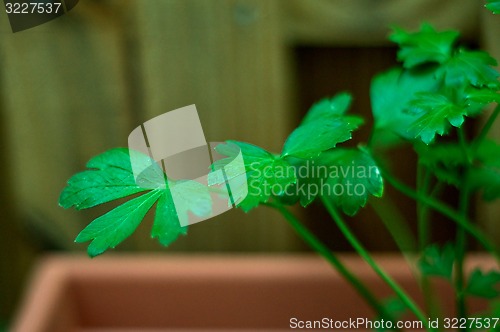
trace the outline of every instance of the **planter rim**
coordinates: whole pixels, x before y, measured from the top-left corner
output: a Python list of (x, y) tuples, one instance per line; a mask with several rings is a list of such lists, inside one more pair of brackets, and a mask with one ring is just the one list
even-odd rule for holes
[[(70, 310), (67, 319), (78, 321), (71, 312), (75, 311), (75, 299), (68, 295), (68, 289), (76, 289), (81, 296), (88, 285), (104, 283), (111, 285), (161, 285), (179, 282), (184, 285), (195, 285), (201, 282), (206, 285), (228, 285), (235, 288), (235, 281), (246, 287), (256, 280), (262, 285), (278, 284), (285, 285), (297, 285), (297, 281), (310, 284), (312, 280), (324, 286), (330, 283), (345, 284), (341, 288), (349, 287), (338, 273), (323, 259), (313, 254), (186, 254), (127, 254), (115, 253), (91, 259), (84, 255), (66, 254), (53, 254), (40, 258), (15, 320), (12, 331), (45, 331), (38, 326), (51, 326), (54, 314), (61, 310), (60, 298), (67, 300), (66, 309)], [(377, 253), (372, 256), (394, 279), (406, 280), (407, 284), (418, 284), (412, 274), (412, 269), (400, 253)], [(351, 269), (354, 274), (361, 275), (364, 282), (382, 285), (379, 278), (358, 255), (350, 253), (339, 254), (339, 258)], [(499, 265), (488, 255), (480, 253), (468, 255), (466, 266), (468, 270), (478, 266), (488, 270)], [(414, 263), (416, 256), (409, 259)]]

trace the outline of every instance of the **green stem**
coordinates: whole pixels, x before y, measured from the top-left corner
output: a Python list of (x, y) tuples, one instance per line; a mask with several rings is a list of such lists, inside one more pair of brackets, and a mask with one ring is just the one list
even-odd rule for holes
[[(431, 241), (431, 236), (429, 214), (429, 210), (428, 206), (417, 200), (417, 223), (418, 231), (419, 251), (423, 252), (425, 248)], [(420, 283), (424, 299), (425, 306), (430, 317), (433, 319), (439, 316), (439, 305), (435, 296), (433, 296), (434, 290), (429, 278), (425, 274), (421, 273), (419, 276)], [(431, 172), (419, 161), (417, 167), (417, 179), (416, 183), (417, 187), (417, 192), (421, 195), (429, 196), (429, 192), (432, 176)]]
[(345, 237), (358, 253), (386, 283), (398, 296), (414, 315), (420, 320), (428, 330), (429, 326), (427, 318), (415, 303), (401, 287), (379, 266), (350, 230), (333, 205), (327, 198), (322, 197), (322, 201), (335, 222)]
[(416, 200), (420, 201), (448, 218), (464, 228), (467, 232), (477, 239), (479, 243), (493, 255), (498, 260), (500, 260), (500, 255), (498, 251), (478, 229), (471, 224), (468, 218), (455, 211), (446, 205), (442, 203), (415, 191), (395, 178), (379, 164), (379, 169), (384, 179), (389, 182), (392, 186), (405, 195)]
[(468, 145), (466, 140), (465, 133), (463, 127), (461, 127), (457, 129), (457, 130), (460, 146), (461, 149), (464, 156), (464, 159), (468, 165), (469, 166), (471, 165), (473, 161), (468, 149)]
[[(464, 265), (465, 254), (467, 246), (467, 234), (463, 226), (458, 225), (456, 240), (456, 250), (455, 279), (456, 302), (457, 306), (457, 315), (459, 319), (467, 317), (467, 310), (465, 300), (465, 295), (464, 290), (465, 286)], [(467, 216), (469, 203), (469, 190), (464, 187), (460, 194), (460, 213), (465, 216)], [(467, 331), (466, 327), (463, 331)], [(466, 179), (467, 175), (465, 175)]]
[(274, 208), (280, 212), (295, 231), (311, 248), (317, 252), (333, 266), (357, 291), (376, 312), (384, 318), (392, 320), (391, 317), (384, 307), (367, 287), (353, 274), (349, 270), (322, 242), (299, 221), (289, 210), (279, 203), (265, 203), (266, 206)]
[[(368, 202), (391, 235), (399, 249), (406, 257), (407, 253), (414, 253), (417, 248), (417, 243), (415, 238), (398, 208), (388, 196), (384, 194), (384, 197), (376, 201), (370, 200)], [(409, 257), (406, 259), (410, 261)]]
[[(419, 201), (417, 201), (418, 236), (419, 240), (419, 246), (420, 252), (429, 244), (430, 240), (430, 227), (428, 210), (428, 206)], [(431, 178), (431, 173), (420, 162), (417, 167), (417, 191), (421, 195), (427, 196), (429, 190)]]
[[(415, 269), (415, 253), (418, 249), (416, 240), (399, 210), (389, 198), (384, 195), (384, 198), (373, 201), (369, 201), (370, 205), (386, 227), (397, 244), (399, 249), (404, 256), (407, 262), (412, 268), (415, 279), (421, 279), (421, 286), (427, 310), (429, 314), (430, 318), (435, 318), (440, 317), (440, 307), (437, 299), (433, 296), (434, 292), (433, 288), (426, 276), (420, 273), (418, 269)], [(436, 194), (441, 189), (441, 183), (438, 183), (430, 193), (431, 196)]]
[[(464, 262), (467, 245), (467, 236), (466, 231), (463, 226), (459, 225), (457, 229), (456, 244), (455, 284), (456, 299), (457, 311), (457, 315), (459, 319), (467, 317), (467, 310), (465, 301), (464, 286)], [(468, 184), (469, 178), (469, 169), (472, 164), (472, 161), (469, 155), (468, 148), (463, 127), (458, 128), (459, 141), (463, 151), (465, 160), (467, 160), (467, 167), (464, 176), (464, 186), (460, 192), (459, 207), (459, 212), (462, 217), (466, 218), (468, 217), (470, 193)], [(462, 330), (467, 331), (467, 327)]]

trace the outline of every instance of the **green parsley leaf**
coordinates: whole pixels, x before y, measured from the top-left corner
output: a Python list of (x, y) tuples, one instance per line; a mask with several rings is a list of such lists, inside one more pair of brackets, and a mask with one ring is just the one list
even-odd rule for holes
[(317, 160), (318, 164), (328, 167), (328, 177), (325, 183), (321, 183), (321, 187), (319, 187), (318, 194), (326, 197), (342, 209), (344, 213), (351, 216), (355, 215), (361, 207), (365, 206), (369, 196), (381, 197), (383, 194), (383, 180), (377, 165), (369, 153), (361, 149), (343, 149), (339, 148), (323, 153)]
[(426, 92), (420, 92), (415, 95), (415, 99), (409, 102), (409, 111), (419, 116), (410, 126), (408, 130), (411, 135), (415, 138), (420, 137), (423, 142), (427, 144), (431, 143), (434, 139), (436, 134), (443, 135), (447, 132), (450, 124), (456, 127), (460, 127), (464, 121), (464, 116), (468, 114), (466, 109), (457, 105), (446, 96), (440, 93)]
[[(86, 166), (91, 169), (74, 175), (60, 195), (59, 204), (65, 208), (74, 207), (78, 209), (84, 209), (142, 192), (145, 193), (128, 201), (94, 220), (78, 235), (75, 241), (80, 242), (92, 241), (88, 247), (88, 254), (93, 257), (102, 253), (108, 249), (113, 248), (132, 234), (154, 203), (160, 198), (157, 210), (152, 236), (157, 237), (162, 244), (166, 245), (170, 243), (181, 234), (185, 234), (186, 228), (180, 226), (179, 218), (187, 218), (188, 210), (198, 216), (208, 215), (211, 211), (211, 199), (206, 186), (194, 181), (167, 181), (166, 176), (156, 162), (148, 156), (136, 151), (123, 148), (110, 150), (91, 159)], [(131, 155), (136, 166), (144, 171), (135, 179), (131, 163)], [(176, 198), (175, 205), (172, 197), (172, 192)]]
[[(245, 145), (247, 156), (246, 160), (247, 164), (245, 165), (242, 152), (239, 146), (240, 142), (229, 141), (215, 147), (216, 152), (227, 157), (215, 161), (211, 166), (211, 171), (208, 175), (208, 184), (213, 192), (217, 187), (225, 197), (229, 196), (228, 205), (237, 204), (243, 200), (248, 194), (247, 176), (246, 172), (251, 166), (251, 165), (259, 160), (268, 158), (269, 154), (264, 150), (251, 145), (247, 146), (243, 143), (240, 144)], [(228, 185), (231, 187), (228, 193)], [(252, 151), (257, 154), (252, 155)], [(226, 183), (230, 180), (230, 184)]]
[(160, 197), (157, 204), (154, 222), (151, 234), (151, 238), (157, 238), (162, 245), (167, 246), (174, 242), (180, 235), (187, 235), (187, 227), (180, 227), (176, 208), (169, 190), (165, 190)]
[[(417, 144), (414, 146), (419, 156), (419, 161), (435, 174), (439, 180), (460, 188), (467, 185), (470, 190), (483, 191), (483, 200), (490, 201), (500, 198), (500, 145), (494, 141), (486, 139), (482, 143), (478, 148), (471, 167), (469, 165), (462, 147), (455, 143), (442, 143), (437, 145), (427, 146), (423, 144)], [(464, 182), (463, 173), (466, 168), (469, 168), (468, 184)]]
[(484, 191), (482, 196), (485, 201), (492, 201), (500, 197), (500, 169), (486, 166), (481, 168), (475, 168), (471, 169), (469, 177), (471, 185), (474, 189)]
[(290, 156), (298, 158), (309, 159), (319, 156), (322, 152), (330, 149), (334, 147), (339, 143), (344, 142), (352, 138), (351, 132), (357, 129), (363, 122), (362, 118), (355, 116), (348, 116), (344, 115), (348, 108), (351, 102), (350, 94), (342, 93), (330, 99), (325, 99), (313, 105), (299, 127), (292, 132), (285, 142), (281, 157), (286, 157)]
[(445, 77), (445, 83), (449, 86), (459, 86), (467, 83), (477, 87), (487, 87), (492, 89), (496, 89), (500, 88), (500, 82), (498, 81), (499, 73), (492, 67), (497, 65), (497, 61), (486, 52), (482, 51), (471, 51), (461, 48), (450, 58), (448, 62), (443, 65), (438, 71), (437, 75)]
[(400, 45), (400, 49), (397, 55), (399, 61), (403, 61), (403, 68), (412, 68), (427, 63), (437, 63), (442, 64), (450, 59), (454, 45), (460, 34), (455, 31), (449, 31), (437, 32), (430, 24), (421, 24), (420, 32), (410, 33), (398, 27), (394, 28), (392, 33), (388, 39)]
[(333, 148), (339, 143), (344, 142), (352, 138), (351, 132), (357, 129), (363, 122), (361, 118), (352, 116), (350, 117), (340, 117), (336, 119), (317, 120), (300, 126), (293, 131), (286, 141), (282, 153), (282, 157), (290, 156), (307, 159), (319, 156), (322, 152)]
[[(290, 185), (296, 182), (295, 170), (286, 160), (267, 151), (257, 146), (247, 143), (235, 141), (227, 141), (227, 143), (216, 147), (217, 152), (228, 157), (215, 162), (211, 167), (215, 170), (225, 168), (229, 174), (228, 179), (240, 175), (238, 171), (234, 172), (230, 169), (227, 169), (234, 157), (241, 152), (243, 156), (244, 163), (247, 180), (247, 186), (248, 192), (246, 196), (237, 206), (246, 212), (256, 207), (261, 203), (267, 202), (272, 196), (282, 196)], [(222, 180), (212, 179), (209, 178), (209, 184), (219, 184)], [(238, 193), (231, 192), (233, 197), (239, 197)]]
[(493, 140), (489, 139), (485, 139), (477, 149), (477, 154), (476, 158), (482, 163), (490, 167), (500, 168), (500, 144)]
[(484, 109), (484, 106), (494, 102), (500, 103), (500, 94), (494, 90), (488, 89), (484, 89), (470, 88), (465, 91), (465, 101), (469, 106), (473, 104), (480, 104)]
[(466, 287), (465, 292), (470, 295), (484, 298), (491, 299), (498, 297), (500, 294), (500, 272), (493, 270), (486, 273), (477, 268), (471, 274)]
[(450, 242), (441, 248), (435, 244), (428, 246), (424, 251), (422, 256), (419, 261), (419, 267), (422, 273), (427, 276), (435, 276), (444, 278), (451, 281), (452, 279), (453, 268), (455, 257), (454, 247)]
[(113, 248), (132, 234), (140, 223), (146, 214), (162, 193), (162, 190), (153, 190), (145, 194), (135, 198), (119, 206), (91, 222), (85, 229), (80, 232), (75, 241), (80, 243), (88, 241), (92, 241), (88, 247), (88, 253), (91, 257), (95, 257), (110, 248)]
[(158, 163), (143, 153), (125, 148), (115, 148), (94, 157), (86, 164), (87, 168), (101, 170), (108, 169), (120, 169), (133, 175), (132, 166), (130, 160), (134, 159), (134, 165), (143, 170), (136, 180), (142, 187), (150, 189), (164, 189), (166, 185), (165, 182), (165, 176)]
[(454, 167), (463, 165), (467, 162), (462, 148), (456, 143), (441, 143), (438, 145), (427, 145), (420, 143), (414, 145), (415, 150), (419, 156), (419, 162), (431, 168), (443, 166), (448, 167)]
[(346, 113), (350, 106), (352, 102), (352, 95), (346, 92), (342, 92), (337, 94), (331, 98), (325, 98), (314, 104), (307, 113), (303, 120), (301, 124), (303, 124), (320, 119), (337, 118), (335, 117), (341, 116)]
[(199, 217), (206, 217), (211, 215), (212, 211), (212, 201), (210, 195), (209, 187), (206, 186), (196, 181), (188, 180), (180, 180), (176, 181), (169, 181), (169, 188), (174, 204), (177, 213), (177, 217), (182, 221), (182, 224), (188, 224), (188, 213), (190, 212)]
[(484, 6), (495, 14), (500, 14), (500, 0), (488, 0), (488, 3)]
[(383, 145), (391, 145), (399, 142), (401, 138), (408, 139), (414, 138), (408, 132), (408, 128), (416, 120), (416, 115), (405, 111), (410, 100), (415, 99), (416, 92), (432, 92), (437, 90), (438, 86), (438, 81), (436, 80), (434, 70), (419, 71), (415, 70), (410, 71), (397, 68), (393, 68), (374, 77), (371, 83), (370, 93), (372, 105), (372, 110), (375, 122), (375, 130), (374, 134), (376, 142)]
[[(95, 169), (78, 173), (71, 177), (67, 185), (62, 192), (59, 199), (60, 206), (67, 208), (74, 206), (78, 210), (88, 208), (144, 191), (149, 190), (137, 185), (132, 171), (128, 149), (122, 148), (113, 149), (94, 157), (87, 163), (87, 167)], [(137, 159), (141, 164), (152, 165), (147, 171), (148, 175), (152, 175), (153, 180), (157, 181), (158, 186), (165, 185), (163, 176), (157, 174), (162, 174), (161, 170), (148, 156), (138, 154)]]
[(492, 140), (487, 139), (482, 142), (482, 144), (478, 147), (475, 159), (474, 167), (470, 169), (469, 180), (469, 185), (473, 190), (482, 191), (483, 200), (492, 201), (500, 197), (500, 144)]
[(299, 202), (301, 206), (305, 207), (314, 201), (320, 192), (323, 183), (326, 183), (328, 176), (328, 166), (322, 164), (317, 160), (321, 159), (321, 154), (319, 157), (311, 160), (309, 159), (303, 159), (290, 157), (286, 159), (295, 169), (296, 178), (296, 182), (288, 187), (283, 195), (276, 197), (283, 205), (292, 205)]
[(421, 144), (414, 144), (414, 147), (419, 157), (419, 162), (426, 166), (440, 181), (459, 187), (463, 184), (463, 170), (467, 162), (462, 148), (457, 143), (443, 143), (431, 145)]

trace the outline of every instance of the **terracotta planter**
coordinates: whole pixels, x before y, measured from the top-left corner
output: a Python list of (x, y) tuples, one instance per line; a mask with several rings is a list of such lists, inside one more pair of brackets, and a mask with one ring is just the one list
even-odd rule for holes
[[(290, 330), (290, 319), (294, 317), (302, 321), (329, 318), (338, 321), (361, 318), (373, 318), (373, 313), (350, 286), (320, 258), (313, 256), (138, 256), (119, 256), (110, 254), (92, 260), (86, 257), (54, 256), (44, 258), (39, 265), (12, 330), (23, 332), (94, 331), (219, 331), (223, 330), (268, 331)], [(376, 256), (379, 263), (412, 294), (418, 293), (418, 287), (408, 267), (399, 256)], [(354, 256), (342, 256), (344, 261), (382, 298), (392, 293), (359, 258)], [(439, 290), (448, 308), (453, 309), (450, 289), (441, 284)], [(474, 257), (473, 264), (492, 268), (496, 263), (481, 257)], [(483, 307), (485, 303), (473, 302), (475, 309)]]

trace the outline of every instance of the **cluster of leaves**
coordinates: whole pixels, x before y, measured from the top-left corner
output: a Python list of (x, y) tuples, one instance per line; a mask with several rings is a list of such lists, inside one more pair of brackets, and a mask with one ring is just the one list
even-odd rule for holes
[[(185, 218), (188, 212), (200, 216), (209, 215), (211, 211), (210, 186), (220, 184), (216, 171), (223, 169), (228, 181), (244, 175), (248, 183), (241, 183), (241, 191), (236, 187), (231, 188), (231, 197), (246, 212), (272, 199), (290, 205), (299, 202), (303, 206), (307, 206), (320, 194), (342, 208), (345, 213), (352, 215), (365, 205), (369, 195), (382, 196), (383, 182), (377, 167), (369, 153), (362, 148), (335, 148), (338, 144), (351, 139), (352, 132), (362, 124), (362, 118), (346, 114), (353, 98), (347, 93), (341, 93), (331, 98), (324, 99), (312, 106), (300, 125), (290, 135), (285, 142), (281, 155), (274, 154), (252, 144), (230, 141), (216, 147), (217, 152), (227, 157), (215, 162), (209, 175), (209, 188), (193, 181), (179, 183), (168, 179), (154, 160), (138, 152), (121, 148), (108, 151), (91, 159), (87, 165), (89, 170), (73, 175), (60, 197), (59, 204), (65, 208), (84, 209), (133, 195), (140, 194), (90, 223), (76, 238), (77, 242), (92, 241), (87, 249), (90, 256), (96, 256), (117, 245), (132, 234), (151, 207), (156, 203), (155, 219), (151, 236), (157, 238), (163, 246), (169, 244), (186, 232), (186, 228), (180, 226), (179, 220)], [(146, 174), (142, 174), (140, 179), (135, 179), (130, 159), (132, 153), (134, 160), (148, 166)], [(244, 169), (231, 169), (234, 160), (240, 153), (243, 157)], [(181, 204), (172, 200), (172, 194), (181, 198)], [(320, 176), (314, 175), (319, 168), (325, 170)], [(352, 190), (356, 186), (363, 190)]]
[(340, 93), (333, 97), (324, 99), (313, 105), (300, 124), (285, 141), (281, 154), (274, 154), (254, 145), (242, 142), (232, 141), (216, 148), (218, 152), (229, 157), (216, 163), (214, 168), (219, 169), (228, 165), (240, 150), (244, 159), (248, 185), (248, 195), (238, 206), (247, 212), (261, 204), (273, 199), (285, 205), (291, 205), (299, 202), (304, 208), (320, 195), (336, 204), (348, 215), (353, 215), (366, 204), (369, 195), (380, 197), (383, 192), (383, 182), (375, 162), (368, 152), (361, 147), (355, 148), (341, 148), (336, 145), (352, 138), (352, 132), (364, 122), (360, 117), (346, 115), (353, 98), (347, 93)]
[[(500, 145), (494, 141), (489, 139), (485, 139), (477, 146), (464, 147), (456, 143), (443, 143), (432, 146), (416, 145), (415, 148), (419, 156), (420, 163), (431, 170), (438, 180), (461, 189), (467, 187), (471, 192), (476, 191), (482, 192), (482, 198), (486, 201), (491, 201), (500, 198)], [(463, 178), (466, 171), (467, 177)]]
[[(500, 145), (493, 141), (480, 136), (471, 142), (467, 142), (463, 131), (459, 133), (463, 138), (458, 142), (443, 141), (438, 137), (448, 134), (453, 127), (458, 128), (462, 127), (467, 117), (474, 117), (482, 113), (491, 103), (500, 102), (500, 90), (499, 73), (493, 68), (497, 63), (490, 55), (482, 51), (472, 51), (458, 45), (459, 34), (454, 31), (437, 32), (431, 25), (423, 24), (419, 31), (411, 33), (395, 27), (390, 39), (399, 45), (398, 59), (402, 64), (402, 68), (396, 68), (376, 76), (372, 82), (371, 91), (373, 113), (375, 118), (374, 139), (372, 143), (382, 147), (387, 147), (404, 142), (410, 142), (419, 156), (418, 161), (436, 180), (469, 192), (482, 191), (483, 199), (490, 201), (500, 197)], [(424, 250), (419, 266), (423, 275), (443, 278), (452, 282), (454, 266), (456, 262), (454, 247), (451, 243), (443, 247), (431, 245)], [(500, 273), (496, 271), (484, 272), (476, 268), (469, 276), (465, 290), (466, 295), (488, 298), (494, 298), (500, 295)]]
[(412, 142), (422, 164), (440, 181), (470, 191), (482, 191), (484, 199), (490, 201), (500, 197), (500, 147), (496, 142), (486, 139), (478, 139), (472, 142), (444, 143), (436, 140), (436, 136), (447, 134), (451, 127), (461, 128), (465, 118), (479, 115), (493, 102), (500, 102), (500, 90), (499, 74), (493, 67), (497, 63), (487, 52), (467, 50), (457, 44), (458, 33), (451, 31), (438, 32), (431, 25), (423, 24), (418, 32), (412, 33), (396, 28), (390, 38), (400, 46), (398, 58), (402, 63), (402, 67), (380, 74), (373, 80), (371, 92), (375, 122), (375, 130), (376, 144), (389, 145), (402, 140)]
[[(431, 245), (425, 249), (419, 262), (419, 268), (424, 275), (431, 277), (439, 277), (453, 283), (453, 275), (455, 260), (455, 249), (451, 242), (441, 247), (437, 245)], [(493, 299), (500, 296), (500, 272), (496, 270), (485, 272), (476, 267), (471, 273), (469, 277), (464, 291), (467, 295), (489, 299)]]
[(402, 63), (402, 67), (381, 74), (375, 77), (372, 83), (371, 94), (376, 133), (380, 135), (379, 141), (385, 144), (393, 143), (401, 138), (408, 140), (420, 140), (427, 144), (433, 143), (438, 135), (446, 135), (451, 127), (461, 127), (465, 117), (473, 117), (479, 115), (488, 104), (500, 101), (500, 96), (497, 92), (500, 87), (499, 74), (493, 67), (497, 62), (486, 52), (469, 50), (457, 44), (459, 34), (454, 31), (437, 32), (430, 24), (423, 24), (419, 32), (411, 33), (396, 27), (389, 39), (399, 45), (398, 58)]

